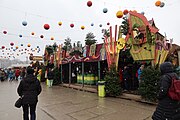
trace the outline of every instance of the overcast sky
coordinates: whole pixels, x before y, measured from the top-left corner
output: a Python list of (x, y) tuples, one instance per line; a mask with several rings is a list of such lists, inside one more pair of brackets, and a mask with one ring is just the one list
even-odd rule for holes
[[(102, 35), (101, 30), (104, 28), (108, 29), (107, 22), (108, 22), (114, 27), (115, 24), (120, 25), (122, 21), (116, 17), (116, 13), (118, 10), (122, 10), (126, 9), (131, 10), (135, 10), (139, 12), (145, 12), (145, 16), (149, 20), (153, 18), (157, 27), (160, 29), (160, 33), (164, 35), (166, 33), (168, 39), (173, 38), (174, 39), (173, 43), (180, 45), (180, 35), (179, 31), (180, 27), (180, 14), (177, 12), (180, 11), (180, 0), (162, 0), (165, 4), (165, 6), (161, 8), (155, 6), (156, 0), (91, 0), (93, 4), (90, 8), (86, 5), (88, 0), (0, 0), (0, 47), (4, 45), (5, 47), (10, 48), (10, 43), (12, 42), (21, 49), (25, 49), (26, 48), (31, 49), (35, 49), (38, 45), (40, 48), (40, 53), (32, 53), (35, 55), (43, 55), (45, 45), (53, 44), (55, 42), (58, 44), (63, 44), (64, 40), (68, 37), (72, 40), (72, 44), (73, 43), (80, 40), (84, 46), (84, 40), (88, 32), (93, 32), (97, 39), (98, 43), (102, 43)], [(17, 58), (24, 59), (27, 55), (23, 54), (18, 57), (18, 51), (14, 52), (14, 53)], [(42, 27), (46, 23), (50, 25), (50, 29), (46, 30)], [(27, 22), (27, 26), (23, 26), (22, 24), (23, 20)], [(108, 13), (103, 13), (104, 8), (108, 9)], [(70, 23), (74, 23), (74, 28), (70, 28)], [(3, 31), (8, 31), (7, 35), (3, 34)], [(82, 25), (86, 28), (83, 30), (80, 28)], [(57, 25), (61, 20), (62, 26)], [(39, 36), (44, 35), (44, 37), (42, 40)], [(51, 37), (54, 37), (54, 41), (50, 40)], [(27, 44), (31, 44), (30, 48), (27, 47)], [(33, 31), (35, 34), (33, 37), (31, 34)], [(92, 22), (95, 26), (90, 26)], [(101, 23), (103, 27), (98, 27)], [(0, 51), (0, 56), (2, 55), (2, 51)], [(20, 39), (19, 35), (23, 35)], [(20, 45), (23, 44), (23, 46)]]

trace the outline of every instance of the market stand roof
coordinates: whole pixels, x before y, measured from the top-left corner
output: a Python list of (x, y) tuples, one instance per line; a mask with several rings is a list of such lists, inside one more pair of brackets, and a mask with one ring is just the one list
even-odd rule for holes
[(106, 54), (104, 46), (104, 44), (95, 44), (93, 45), (84, 47), (83, 54), (83, 56), (80, 56), (76, 55), (67, 57), (62, 60), (62, 64), (65, 64), (71, 62), (95, 62), (99, 61), (106, 60)]

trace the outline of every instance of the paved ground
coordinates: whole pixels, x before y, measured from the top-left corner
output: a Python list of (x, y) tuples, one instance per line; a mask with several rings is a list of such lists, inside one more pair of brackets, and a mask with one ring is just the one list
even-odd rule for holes
[[(118, 98), (102, 98), (98, 97), (96, 93), (83, 92), (83, 91), (76, 90), (59, 86), (54, 86), (51, 88), (46, 87), (42, 82), (43, 91), (39, 97), (39, 102), (37, 108), (37, 120), (151, 120), (151, 116), (155, 108), (155, 106), (132, 101)], [(4, 82), (0, 82), (0, 120), (22, 120), (22, 109), (18, 109), (14, 107), (14, 103), (18, 97), (16, 90), (18, 83), (17, 81), (10, 82), (6, 81)]]

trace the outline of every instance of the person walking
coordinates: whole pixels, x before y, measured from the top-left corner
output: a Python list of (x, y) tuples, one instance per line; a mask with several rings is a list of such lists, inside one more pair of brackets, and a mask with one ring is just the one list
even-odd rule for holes
[(23, 119), (25, 120), (29, 120), (29, 109), (30, 107), (30, 114), (31, 118), (30, 120), (36, 120), (36, 107), (38, 100), (38, 96), (41, 92), (42, 89), (39, 81), (33, 74), (34, 73), (34, 69), (32, 67), (28, 66), (26, 72), (27, 73), (26, 77), (24, 77), (20, 83), (17, 89), (18, 94), (22, 97), (22, 101), (23, 115)]
[(15, 72), (15, 80), (17, 80), (17, 82), (20, 75), (21, 71), (18, 69), (16, 69)]
[(130, 79), (131, 77), (129, 69), (127, 66), (124, 66), (123, 75), (123, 88), (125, 91), (129, 90), (130, 87), (129, 82), (130, 84)]
[(170, 98), (168, 94), (168, 91), (171, 85), (172, 81), (172, 77), (176, 77), (177, 80), (178, 78), (177, 74), (173, 72), (173, 65), (169, 62), (165, 62), (160, 65), (160, 69), (162, 76), (160, 78), (160, 83), (159, 81), (160, 87), (160, 89), (157, 97), (159, 101), (155, 111), (153, 114), (152, 119), (155, 120), (180, 120), (180, 101), (177, 101)]
[(9, 80), (10, 81), (12, 82), (13, 80), (13, 76), (14, 74), (12, 69), (9, 69), (9, 74), (8, 72)]
[(144, 67), (143, 63), (139, 68), (137, 72), (138, 76), (138, 80), (140, 84), (141, 82), (141, 75), (144, 68)]
[(21, 80), (24, 79), (26, 72), (24, 66), (21, 70), (20, 78)]
[(48, 82), (48, 86), (51, 87), (52, 87), (53, 83), (54, 76), (53, 69), (49, 68), (49, 70), (47, 74)]

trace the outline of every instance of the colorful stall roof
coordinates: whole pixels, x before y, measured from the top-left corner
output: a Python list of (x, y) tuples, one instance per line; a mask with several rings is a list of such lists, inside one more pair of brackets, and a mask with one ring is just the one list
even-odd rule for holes
[(104, 46), (104, 44), (94, 44), (90, 46), (85, 46), (83, 50), (83, 56), (76, 55), (72, 56), (66, 57), (62, 60), (62, 64), (65, 64), (71, 62), (95, 62), (99, 61), (106, 60), (106, 54)]

